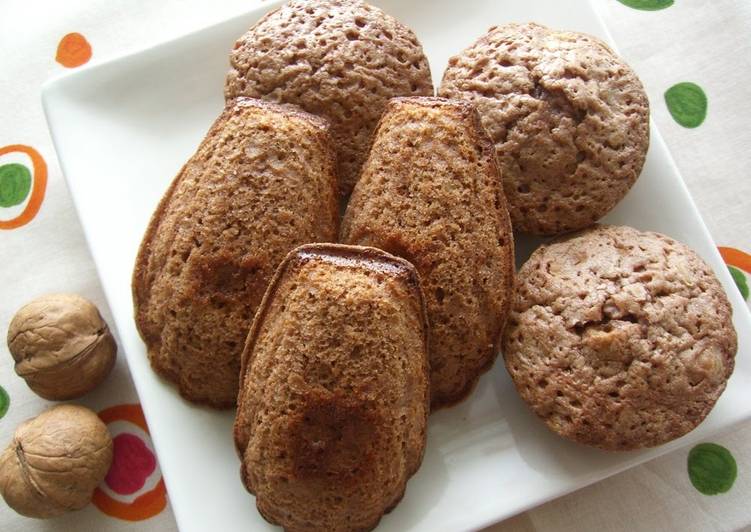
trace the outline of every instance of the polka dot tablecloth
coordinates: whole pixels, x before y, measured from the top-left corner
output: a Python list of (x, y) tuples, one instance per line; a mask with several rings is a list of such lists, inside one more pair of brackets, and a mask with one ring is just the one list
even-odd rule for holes
[[(69, 0), (40, 4), (26, 0), (4, 0), (0, 5), (0, 27), (5, 53), (0, 54), (0, 223), (3, 282), (0, 321), (5, 328), (19, 306), (43, 292), (66, 291), (80, 293), (98, 304), (109, 322), (111, 320), (46, 128), (39, 97), (41, 84), (50, 76), (176, 36), (250, 9), (258, 0), (225, 0), (221, 2), (179, 0), (112, 2)], [(744, 0), (595, 0), (623, 56), (637, 70), (649, 94), (652, 113), (743, 297), (748, 301), (751, 278), (751, 154), (751, 109), (746, 102), (751, 80), (751, 4)], [(751, 490), (751, 423), (690, 448), (683, 449), (491, 527), (493, 531), (584, 530), (751, 530), (751, 508), (746, 500)], [(177, 530), (145, 420), (122, 355), (106, 383), (79, 402), (93, 408), (108, 426), (114, 438), (114, 463), (88, 508), (46, 523), (19, 517), (0, 501), (0, 531), (57, 530), (72, 531)], [(11, 358), (4, 344), (0, 356), (0, 445), (7, 444), (17, 423), (41, 412), (49, 403), (34, 395), (14, 373)]]

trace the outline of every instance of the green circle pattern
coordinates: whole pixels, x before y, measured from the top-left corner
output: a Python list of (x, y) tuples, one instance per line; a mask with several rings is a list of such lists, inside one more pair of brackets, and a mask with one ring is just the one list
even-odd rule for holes
[(707, 114), (708, 102), (707, 97), (702, 88), (696, 84), (691, 82), (681, 82), (669, 88), (664, 95), (667, 106), (670, 113), (677, 123), (687, 128), (695, 128), (702, 124), (705, 119)]
[(3, 418), (7, 412), (9, 408), (10, 402), (10, 398), (8, 394), (4, 388), (0, 385), (0, 418)]
[(715, 495), (727, 492), (731, 489), (737, 476), (737, 464), (730, 451), (719, 445), (712, 443), (701, 443), (690, 450), (688, 457), (688, 472), (691, 483), (700, 492), (705, 495)]
[(738, 288), (744, 300), (748, 300), (749, 296), (749, 288), (745, 274), (740, 270), (732, 266), (728, 265), (728, 268), (734, 281)]
[(649, 11), (655, 11), (667, 8), (673, 5), (674, 0), (619, 0), (619, 2), (627, 6), (638, 10)]
[(0, 166), (0, 207), (12, 207), (21, 204), (27, 197), (31, 189), (31, 174), (28, 168), (21, 164), (15, 163), (11, 163)]

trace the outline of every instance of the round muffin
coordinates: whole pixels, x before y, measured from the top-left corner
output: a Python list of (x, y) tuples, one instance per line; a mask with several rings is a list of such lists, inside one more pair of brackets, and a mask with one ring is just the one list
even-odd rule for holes
[(567, 439), (609, 450), (628, 450), (659, 445), (683, 435), (695, 428), (713, 408), (733, 370), (737, 341), (732, 322), (732, 310), (722, 288), (709, 266), (685, 245), (663, 235), (621, 226), (597, 226), (539, 247), (519, 271), (516, 300), (503, 341), (505, 364), (521, 396), (551, 429)]
[(587, 227), (610, 211), (628, 191), (641, 172), (649, 142), (649, 111), (647, 97), (637, 76), (607, 45), (592, 36), (573, 32), (559, 32), (531, 23), (495, 26), (461, 54), (450, 59), (439, 92), (442, 97), (473, 100), (481, 115), (483, 124), (496, 146), (511, 217), (515, 230), (541, 235), (562, 233)]
[(379, 9), (358, 0), (323, 0), (315, 2), (294, 0), (265, 16), (237, 41), (230, 56), (231, 68), (226, 78), (225, 97), (229, 99), (242, 95), (297, 105), (311, 113), (326, 116), (332, 125), (332, 132), (337, 149), (339, 185), (342, 196), (348, 196), (354, 186), (369, 146), (371, 135), (389, 99), (396, 96), (434, 95), (428, 62), (414, 33), (395, 19)]

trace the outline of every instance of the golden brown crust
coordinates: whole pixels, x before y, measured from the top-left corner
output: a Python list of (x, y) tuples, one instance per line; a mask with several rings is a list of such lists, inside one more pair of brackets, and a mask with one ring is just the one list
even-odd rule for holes
[(153, 215), (140, 247), (133, 275), (134, 312), (137, 327), (146, 344), (153, 369), (176, 385), (187, 400), (221, 408), (235, 404), (241, 350), (245, 334), (276, 265), (292, 247), (310, 241), (334, 241), (338, 224), (335, 166), (335, 157), (325, 120), (286, 106), (245, 98), (230, 100), (196, 152), (173, 181)]
[(431, 328), (431, 385), (432, 409), (453, 404), (468, 396), (481, 374), (491, 366), (497, 354), (501, 331), (510, 307), (513, 288), (513, 237), (493, 145), (481, 127), (478, 114), (470, 102), (430, 97), (392, 98), (376, 130), (370, 152), (342, 223), (341, 242), (371, 245), (403, 257), (415, 265), (421, 277)]
[[(276, 295), (280, 284), (288, 272), (306, 260), (343, 261), (350, 261), (360, 264), (363, 268), (379, 269), (400, 277), (413, 292), (423, 310), (425, 323), (428, 323), (424, 302), (424, 297), (420, 286), (418, 274), (411, 263), (399, 257), (386, 253), (379, 249), (371, 247), (320, 243), (310, 243), (292, 250), (279, 265), (271, 281), (257, 310), (246, 341), (241, 362), (240, 377), (240, 396), (244, 392), (243, 380), (246, 374), (248, 362), (247, 358), (252, 353), (259, 328), (264, 321), (270, 303)], [(424, 342), (428, 346), (428, 327), (424, 331)]]
[(503, 337), (505, 364), (521, 396), (551, 429), (567, 439), (609, 450), (629, 450), (663, 444), (692, 430), (708, 415), (732, 374), (737, 343), (732, 323), (732, 308), (710, 267), (688, 247), (663, 235), (622, 226), (597, 226), (559, 239), (536, 250), (519, 272), (517, 298)]
[(429, 407), (427, 339), (427, 320), (417, 273), (411, 264), (377, 249), (329, 244), (308, 244), (291, 251), (279, 266), (254, 319), (244, 351), (237, 417), (234, 429), (235, 443), (242, 462), (241, 477), (247, 489), (256, 495), (258, 510), (266, 519), (289, 530), (369, 530), (402, 498), (407, 480), (418, 468), (423, 456)]

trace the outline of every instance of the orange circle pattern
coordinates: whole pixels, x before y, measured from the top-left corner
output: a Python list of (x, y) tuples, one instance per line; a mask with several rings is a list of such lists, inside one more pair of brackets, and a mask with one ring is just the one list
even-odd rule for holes
[(739, 268), (751, 274), (751, 255), (737, 249), (729, 247), (724, 247), (720, 246), (718, 248), (721, 255), (726, 264)]
[(29, 200), (23, 211), (17, 216), (9, 220), (0, 220), (0, 229), (10, 230), (20, 227), (31, 221), (37, 214), (41, 206), (45, 194), (47, 183), (47, 167), (46, 163), (42, 157), (34, 148), (24, 145), (9, 145), (0, 148), (0, 156), (8, 153), (17, 152), (23, 153), (27, 155), (31, 158), (33, 166), (33, 185)]
[[(101, 511), (107, 515), (128, 521), (139, 521), (148, 519), (162, 512), (166, 506), (167, 502), (166, 489), (163, 478), (160, 479), (156, 486), (151, 490), (143, 494), (130, 503), (125, 503), (115, 500), (99, 488), (95, 489), (92, 499), (93, 504)], [(104, 409), (98, 415), (106, 425), (116, 421), (124, 421), (129, 422), (138, 427), (148, 434), (148, 427), (142, 410), (139, 404), (123, 404)]]
[(92, 50), (91, 46), (87, 40), (82, 34), (74, 32), (66, 35), (62, 38), (58, 45), (56, 56), (56, 61), (65, 67), (70, 68), (74, 68), (82, 65), (88, 62), (92, 56)]

